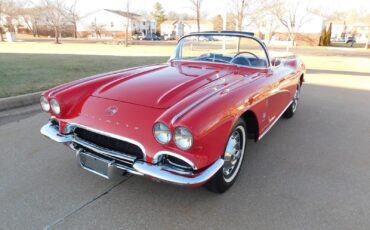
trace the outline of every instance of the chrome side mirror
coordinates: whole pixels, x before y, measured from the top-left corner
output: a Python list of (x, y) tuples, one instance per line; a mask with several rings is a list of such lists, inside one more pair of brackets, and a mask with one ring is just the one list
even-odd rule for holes
[(271, 62), (272, 66), (274, 66), (275, 67), (280, 65), (281, 64), (281, 60), (278, 58), (273, 58)]

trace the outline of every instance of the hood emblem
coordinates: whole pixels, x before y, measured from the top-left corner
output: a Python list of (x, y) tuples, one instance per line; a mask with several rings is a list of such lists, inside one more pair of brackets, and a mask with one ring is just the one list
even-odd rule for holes
[(108, 116), (112, 116), (114, 115), (118, 112), (118, 108), (115, 106), (110, 106), (105, 110), (105, 114)]

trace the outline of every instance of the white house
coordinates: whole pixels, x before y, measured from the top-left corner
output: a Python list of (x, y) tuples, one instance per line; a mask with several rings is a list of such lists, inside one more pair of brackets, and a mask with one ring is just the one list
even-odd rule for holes
[[(161, 25), (161, 35), (170, 34), (174, 34), (179, 37), (189, 34), (193, 32), (198, 32), (197, 21), (195, 20), (170, 20), (163, 22)], [(213, 23), (209, 21), (205, 21), (201, 20), (200, 23), (200, 31), (213, 31), (214, 29)]]
[(112, 37), (119, 36), (125, 33), (127, 22), (129, 23), (128, 28), (129, 33), (132, 34), (140, 33), (147, 34), (155, 33), (156, 24), (154, 20), (147, 19), (138, 14), (115, 10), (103, 9), (91, 13), (81, 18), (78, 23), (77, 27), (77, 31), (81, 34), (86, 34), (91, 37)]

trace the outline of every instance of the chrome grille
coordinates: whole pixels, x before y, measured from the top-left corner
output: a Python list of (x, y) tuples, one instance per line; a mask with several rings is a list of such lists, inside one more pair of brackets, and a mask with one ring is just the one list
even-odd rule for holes
[(121, 140), (107, 136), (97, 133), (91, 131), (80, 127), (76, 127), (74, 131), (75, 135), (75, 143), (81, 146), (92, 150), (97, 153), (105, 155), (117, 159), (123, 159), (132, 163), (136, 160), (143, 159), (144, 155), (140, 147), (134, 144)]

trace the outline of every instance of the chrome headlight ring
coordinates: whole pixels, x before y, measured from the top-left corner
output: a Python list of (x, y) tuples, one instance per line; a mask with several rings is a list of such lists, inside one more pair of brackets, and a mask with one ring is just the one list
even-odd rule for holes
[(156, 122), (153, 128), (153, 134), (156, 140), (161, 144), (168, 144), (170, 141), (172, 136), (171, 133), (170, 128), (165, 124), (161, 122)]
[(193, 144), (193, 137), (191, 133), (187, 128), (183, 127), (177, 127), (174, 132), (174, 140), (177, 147), (183, 150), (187, 150), (191, 148)]

